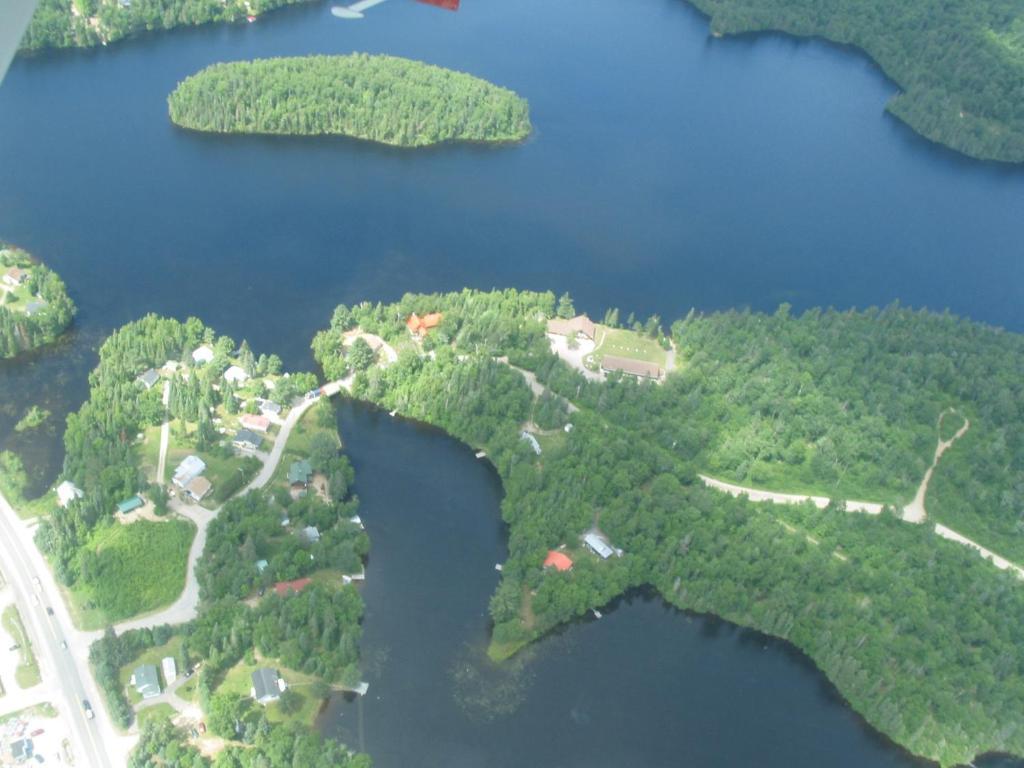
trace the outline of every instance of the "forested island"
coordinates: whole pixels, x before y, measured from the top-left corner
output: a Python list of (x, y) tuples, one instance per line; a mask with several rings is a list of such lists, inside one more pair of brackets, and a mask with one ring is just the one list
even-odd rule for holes
[(175, 124), (188, 129), (221, 133), (297, 135), (339, 135), (403, 147), (419, 147), (455, 141), (498, 143), (522, 140), (531, 132), (527, 102), (513, 92), (466, 74), (394, 56), (355, 54), (344, 56), (317, 56), (282, 58), (215, 64), (181, 82), (168, 99), (170, 118)]
[(40, 0), (21, 44), (23, 52), (54, 48), (89, 47), (109, 43), (140, 33), (215, 22), (239, 21), (280, 7), (310, 0), (180, 0)]
[(8, 358), (54, 341), (69, 327), (76, 312), (76, 307), (68, 295), (64, 283), (58, 275), (22, 249), (0, 242), (0, 358)]
[(712, 31), (717, 35), (776, 30), (799, 36), (813, 36), (856, 47), (866, 52), (899, 87), (901, 92), (888, 103), (887, 109), (921, 135), (973, 157), (1016, 163), (1024, 162), (1024, 100), (1020, 91), (1024, 76), (1024, 20), (1018, 0), (973, 0), (953, 4), (936, 0), (909, 0), (897, 3), (875, 0), (854, 3), (849, 0), (689, 0), (711, 18)]
[[(774, 315), (740, 312), (687, 316), (665, 329), (657, 317), (620, 324), (614, 309), (598, 324), (574, 317), (570, 298), (511, 290), (488, 293), (467, 290), (456, 294), (405, 296), (399, 303), (340, 306), (312, 345), (328, 379), (352, 375), (352, 394), (405, 416), (435, 424), (477, 449), (483, 449), (505, 483), (502, 514), (509, 527), (509, 556), (491, 604), (493, 658), (502, 659), (549, 630), (604, 605), (631, 588), (652, 585), (675, 607), (714, 614), (787, 640), (809, 655), (865, 720), (908, 750), (951, 767), (990, 750), (1024, 755), (1019, 713), (1024, 707), (1024, 586), (1015, 575), (899, 516), (933, 457), (937, 442), (970, 419), (970, 428), (941, 461), (927, 499), (929, 516), (967, 532), (1003, 554), (1021, 553), (1020, 489), (1024, 487), (1024, 337), (953, 317), (892, 306), (860, 312), (811, 311), (795, 317), (784, 306)], [(822, 492), (836, 500), (827, 506), (759, 504), (712, 489), (699, 479), (702, 472), (777, 489)], [(653, 359), (658, 345), (677, 354), (674, 372), (610, 357), (608, 337)], [(381, 336), (398, 352), (392, 364), (343, 343), (356, 330)], [(846, 512), (842, 500), (863, 496), (887, 505), (879, 516)], [(596, 344), (582, 368), (566, 363), (579, 346)], [(598, 371), (589, 364), (606, 350)]]

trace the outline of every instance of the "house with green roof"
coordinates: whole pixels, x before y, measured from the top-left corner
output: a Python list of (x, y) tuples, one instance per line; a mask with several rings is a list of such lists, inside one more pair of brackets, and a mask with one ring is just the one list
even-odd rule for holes
[(313, 472), (310, 462), (305, 459), (293, 462), (290, 466), (287, 474), (289, 485), (296, 486), (306, 487)]
[(142, 507), (144, 503), (141, 497), (137, 494), (117, 504), (117, 509), (119, 513), (126, 514)]
[(160, 695), (161, 691), (157, 668), (151, 664), (145, 664), (138, 667), (134, 670), (130, 682), (136, 689), (143, 699), (149, 699)]

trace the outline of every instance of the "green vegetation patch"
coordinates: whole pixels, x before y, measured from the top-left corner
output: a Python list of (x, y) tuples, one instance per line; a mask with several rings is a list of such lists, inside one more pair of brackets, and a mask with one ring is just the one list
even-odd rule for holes
[(0, 358), (12, 357), (21, 352), (37, 348), (53, 341), (63, 333), (71, 323), (77, 310), (67, 293), (64, 283), (56, 273), (34, 259), (26, 252), (16, 247), (0, 243)]
[(612, 328), (602, 325), (597, 325), (597, 346), (594, 351), (594, 356), (598, 366), (605, 355), (609, 355), (653, 363), (664, 369), (666, 364), (667, 352), (656, 340), (630, 329)]
[(50, 411), (33, 404), (15, 426), (16, 433), (38, 428), (51, 416)]
[(189, 549), (195, 533), (195, 526), (187, 520), (170, 520), (158, 523), (142, 520), (129, 525), (109, 524), (94, 531), (80, 553), (80, 580), (72, 592), (74, 601), (82, 608), (97, 610), (86, 620), (84, 629), (92, 629), (164, 607), (178, 598), (184, 586)]
[(531, 131), (527, 102), (512, 92), (470, 75), (398, 57), (379, 55), (354, 54), (346, 56), (319, 56), (271, 59), (215, 64), (184, 80), (168, 98), (170, 118), (175, 124), (188, 129), (221, 133), (304, 135), (341, 135), (402, 147), (419, 147), (453, 141), (508, 142), (524, 139)]
[(40, 683), (41, 679), (38, 664), (17, 608), (13, 604), (4, 609), (0, 619), (5, 630), (14, 642), (20, 646), (19, 651), (20, 661), (15, 671), (15, 679), (18, 686), (23, 689), (32, 687)]
[(230, 697), (251, 701), (250, 692), (252, 684), (251, 675), (257, 669), (265, 667), (277, 670), (280, 677), (285, 681), (287, 688), (278, 701), (270, 703), (262, 708), (267, 720), (272, 723), (283, 723), (292, 722), (312, 728), (330, 687), (318, 686), (319, 678), (280, 666), (276, 660), (261, 659), (257, 662), (249, 663), (243, 659), (227, 672), (222, 683), (215, 691), (215, 695)]
[(1020, 97), (1020, 84), (1024, 79), (1024, 55), (1020, 54), (1023, 23), (1019, 0), (974, 0), (950, 4), (941, 0), (911, 0), (895, 3), (884, 0), (865, 0), (855, 3), (844, 0), (691, 0), (695, 6), (711, 16), (711, 29), (717, 34), (777, 30), (800, 36), (817, 36), (863, 49), (902, 90), (888, 105), (889, 110), (923, 136), (974, 157), (1019, 163), (1024, 161), (1024, 102)]

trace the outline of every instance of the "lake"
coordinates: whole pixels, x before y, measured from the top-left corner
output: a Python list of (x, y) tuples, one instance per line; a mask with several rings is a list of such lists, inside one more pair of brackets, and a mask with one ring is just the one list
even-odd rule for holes
[[(671, 319), (695, 309), (866, 306), (900, 300), (1024, 331), (1024, 169), (972, 161), (924, 141), (882, 111), (895, 89), (865, 57), (827, 45), (775, 36), (711, 39), (706, 19), (680, 0), (465, 2), (456, 14), (406, 0), (390, 0), (356, 23), (334, 19), (327, 3), (287, 9), (248, 25), (213, 26), (145, 37), (105, 49), (21, 58), (0, 88), (0, 237), (29, 249), (61, 273), (81, 311), (73, 333), (58, 345), (0, 365), (0, 445), (23, 455), (38, 490), (61, 469), (60, 424), (85, 398), (96, 349), (110, 330), (146, 312), (201, 316), (206, 323), (298, 368), (310, 368), (309, 340), (339, 302), (395, 299), (404, 292), (504, 286), (572, 292), (578, 308), (600, 316), (608, 307)], [(806, 661), (780, 644), (705, 618), (680, 614), (639, 593), (598, 621), (586, 621), (538, 644), (528, 662), (497, 673), (479, 661), (487, 630), (486, 610), (504, 548), (497, 478), (465, 448), (434, 432), (346, 404), (340, 416), (373, 544), (366, 595), (366, 658), (372, 693), (361, 703), (335, 702), (325, 714), (325, 728), (371, 750), (378, 766), (486, 765), (905, 766), (913, 761), (865, 728)], [(188, 74), (219, 60), (355, 50), (409, 56), (483, 76), (529, 98), (536, 133), (521, 146), (403, 151), (344, 140), (201, 136), (176, 130), (166, 118), (166, 95)], [(15, 435), (13, 425), (33, 402), (54, 412), (48, 429)]]

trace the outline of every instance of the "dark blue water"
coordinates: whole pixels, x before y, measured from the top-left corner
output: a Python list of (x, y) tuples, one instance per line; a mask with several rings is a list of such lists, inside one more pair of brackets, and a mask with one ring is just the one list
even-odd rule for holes
[[(902, 300), (1024, 331), (1024, 170), (967, 160), (919, 138), (881, 110), (894, 89), (865, 58), (823, 44), (770, 36), (712, 40), (705, 20), (680, 0), (466, 1), (458, 14), (393, 0), (354, 24), (332, 19), (326, 4), (284, 10), (250, 25), (211, 27), (153, 36), (99, 50), (19, 59), (0, 89), (0, 236), (30, 249), (62, 273), (81, 309), (75, 333), (63, 344), (0, 367), (0, 446), (23, 454), (37, 487), (45, 486), (60, 468), (59, 422), (82, 401), (96, 346), (111, 329), (148, 311), (199, 316), (219, 330), (281, 355), (290, 367), (309, 367), (309, 339), (339, 301), (391, 300), (405, 292), (500, 286), (573, 291), (578, 307), (600, 315), (607, 306), (674, 319), (693, 307), (864, 306)], [(452, 443), (353, 410), (346, 417), (374, 543), (367, 617), (367, 659), (378, 672), (359, 727), (350, 725), (361, 709), (339, 705), (342, 734), (365, 743), (383, 766), (438, 765), (908, 765), (907, 759), (864, 729), (806, 663), (763, 639), (668, 612), (657, 602), (641, 601), (540, 645), (531, 664), (496, 681), (470, 678), (486, 633), (485, 612), (502, 546), (495, 479)], [(530, 100), (536, 133), (521, 147), (454, 147), (408, 152), (347, 141), (208, 137), (178, 131), (167, 121), (165, 98), (179, 80), (209, 63), (227, 59), (356, 50), (399, 54), (469, 71), (515, 89)], [(54, 429), (15, 436), (12, 424), (35, 401), (55, 412)], [(388, 458), (408, 442), (439, 458), (416, 472)], [(518, 705), (513, 714), (491, 695), (489, 689)]]

